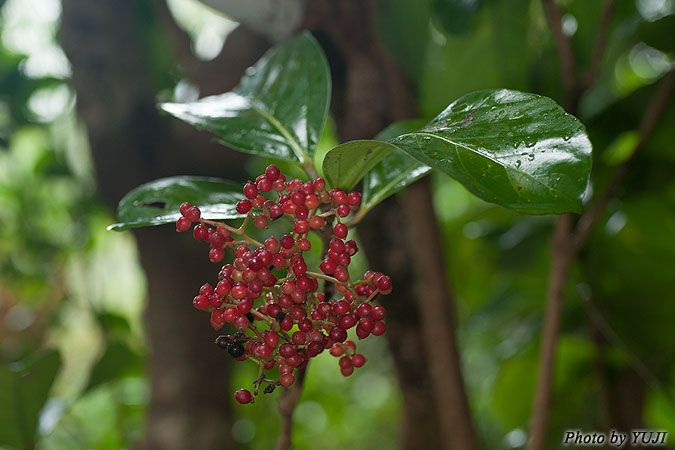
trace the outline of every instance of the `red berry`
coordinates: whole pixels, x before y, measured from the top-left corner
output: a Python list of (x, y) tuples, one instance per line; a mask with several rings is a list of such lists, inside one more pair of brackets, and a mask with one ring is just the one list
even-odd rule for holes
[(351, 206), (359, 206), (361, 201), (361, 194), (357, 192), (350, 192), (347, 196), (347, 203)]
[(361, 354), (355, 354), (352, 358), (352, 362), (353, 366), (358, 368), (363, 366), (366, 362), (366, 358)]
[(384, 293), (385, 292), (389, 291), (390, 292), (392, 288), (392, 283), (390, 277), (386, 276), (381, 276), (377, 282), (377, 286), (380, 291)]
[(345, 250), (345, 246), (344, 242), (340, 239), (332, 239), (329, 244), (330, 249), (339, 254), (339, 253), (343, 253)]
[(312, 229), (317, 229), (321, 228), (326, 225), (326, 221), (322, 217), (316, 216), (312, 216), (309, 221), (309, 224)]
[(213, 262), (218, 262), (222, 260), (224, 258), (225, 252), (222, 248), (212, 248), (209, 252), (209, 259)]
[(185, 217), (181, 217), (177, 220), (176, 225), (176, 230), (179, 232), (183, 232), (188, 230), (191, 226), (192, 222), (188, 219)]
[(255, 216), (253, 222), (255, 227), (261, 229), (265, 229), (267, 226), (267, 218), (263, 215), (257, 215), (259, 216)]
[(293, 247), (295, 242), (292, 236), (288, 235), (285, 235), (281, 237), (280, 242), (282, 248), (289, 249)]
[(293, 374), (289, 373), (280, 376), (279, 381), (280, 384), (285, 387), (289, 387), (290, 386), (294, 383), (295, 379)]
[(342, 356), (344, 352), (343, 348), (339, 343), (338, 345), (337, 343), (333, 345), (330, 350), (330, 354), (336, 357)]
[(209, 308), (210, 304), (209, 298), (205, 296), (201, 295), (197, 295), (199, 296), (194, 297), (193, 302), (194, 307), (200, 310), (205, 310)]
[(287, 343), (283, 343), (279, 348), (279, 355), (285, 358), (287, 358), (297, 353), (293, 344)]
[(353, 365), (351, 360), (348, 356), (344, 356), (339, 360), (339, 364), (341, 368), (349, 368)]
[(238, 213), (242, 214), (246, 214), (247, 213), (251, 210), (252, 206), (251, 201), (247, 199), (244, 199), (239, 201), (236, 205), (236, 209)]
[(258, 193), (258, 189), (255, 184), (250, 181), (245, 184), (245, 185), (243, 189), (243, 192), (245, 196), (249, 199), (253, 199), (257, 197)]
[(270, 164), (265, 170), (265, 174), (267, 178), (268, 179), (273, 182), (277, 180), (279, 177), (281, 173), (279, 167), (273, 164)]
[(253, 398), (251, 393), (249, 390), (245, 389), (240, 389), (235, 392), (235, 399), (238, 403), (242, 404), (246, 404), (251, 403)]
[(181, 204), (179, 210), (182, 216), (186, 216), (186, 214), (187, 210), (191, 207), (190, 203), (186, 202), (185, 202)]
[(333, 231), (335, 236), (342, 239), (346, 238), (348, 232), (348, 228), (345, 224), (339, 223), (334, 226)]
[(345, 329), (339, 326), (335, 326), (330, 329), (329, 335), (330, 339), (334, 341), (335, 342), (342, 342), (346, 340), (347, 338), (347, 333)]
[(340, 281), (343, 282), (347, 281), (349, 278), (349, 274), (346, 268), (342, 266), (337, 266), (334, 273), (335, 278)]
[(269, 331), (264, 334), (264, 338), (265, 344), (272, 348), (276, 348), (279, 343), (279, 335), (276, 331), (272, 330), (270, 331)]
[(320, 264), (319, 267), (321, 271), (328, 275), (333, 274), (337, 266), (336, 266), (335, 262), (329, 259), (325, 259), (327, 260), (323, 260)]
[(224, 296), (228, 295), (231, 289), (231, 284), (226, 280), (221, 280), (217, 285), (215, 290), (219, 295)]
[(386, 331), (386, 327), (385, 323), (381, 321), (376, 321), (371, 332), (373, 335), (378, 336), (383, 335)]
[(343, 205), (339, 205), (337, 208), (337, 214), (341, 217), (345, 217), (349, 215), (351, 211), (348, 205), (344, 204)]
[(309, 230), (309, 223), (305, 220), (300, 220), (295, 223), (294, 228), (294, 232), (298, 233), (299, 234), (304, 234), (308, 232)]
[(272, 188), (272, 181), (271, 182), (267, 177), (260, 179), (256, 184), (258, 190), (262, 192), (269, 192)]
[(320, 192), (324, 190), (325, 188), (325, 181), (322, 177), (318, 177), (313, 181), (313, 185), (314, 189), (316, 192)]
[(342, 205), (347, 203), (347, 196), (344, 192), (340, 190), (336, 190), (332, 195), (333, 201), (338, 205)]
[(208, 228), (204, 225), (200, 224), (196, 226), (195, 226), (193, 230), (193, 234), (194, 238), (200, 241), (207, 241), (209, 236)]
[(297, 246), (299, 250), (303, 251), (307, 251), (311, 250), (311, 244), (309, 240), (304, 238), (297, 240)]
[(192, 222), (196, 222), (200, 219), (201, 215), (200, 209), (199, 208), (195, 206), (190, 206), (192, 207), (188, 208), (184, 216)]
[(378, 305), (373, 307), (372, 308), (370, 312), (370, 316), (373, 320), (378, 321), (380, 321), (384, 319), (386, 315), (386, 309), (382, 306)]
[(245, 315), (240, 315), (235, 319), (234, 324), (237, 329), (242, 330), (246, 329), (250, 324), (249, 320), (248, 319)]
[(274, 220), (280, 217), (284, 214), (283, 208), (279, 205), (275, 204), (275, 205), (271, 206), (269, 210), (270, 218)]
[(293, 343), (297, 345), (301, 345), (305, 343), (306, 339), (306, 336), (304, 332), (300, 331), (297, 331), (292, 334), (291, 339)]

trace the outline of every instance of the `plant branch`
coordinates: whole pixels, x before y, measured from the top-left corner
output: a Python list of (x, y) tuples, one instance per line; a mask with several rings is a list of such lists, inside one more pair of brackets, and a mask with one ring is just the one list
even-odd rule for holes
[(631, 156), (617, 169), (608, 186), (603, 193), (595, 202), (589, 211), (582, 216), (577, 225), (573, 242), (573, 246), (575, 254), (581, 250), (587, 241), (592, 230), (601, 217), (607, 205), (624, 179), (631, 164), (644, 147), (664, 111), (675, 84), (675, 69), (671, 71), (663, 77), (647, 108), (647, 112), (643, 118), (639, 130), (639, 140)]
[(562, 14), (555, 0), (543, 0), (545, 10), (555, 39), (555, 43), (558, 53), (562, 71), (562, 82), (564, 90), (564, 103), (565, 108), (568, 112), (574, 110), (577, 98), (576, 74), (575, 61), (570, 42), (567, 36), (563, 33), (562, 26)]
[(607, 0), (603, 9), (598, 32), (594, 47), (591, 67), (586, 77), (584, 89), (588, 89), (593, 86), (598, 75), (607, 43), (611, 21), (616, 2), (613, 0)]

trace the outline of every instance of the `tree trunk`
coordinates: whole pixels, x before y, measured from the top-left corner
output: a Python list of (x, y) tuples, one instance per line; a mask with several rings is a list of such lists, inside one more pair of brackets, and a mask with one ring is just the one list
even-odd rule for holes
[[(212, 143), (209, 137), (175, 121), (165, 120), (159, 116), (155, 104), (156, 87), (153, 83), (151, 63), (155, 61), (142, 37), (142, 27), (150, 25), (142, 20), (138, 2), (111, 0), (63, 0), (61, 41), (73, 67), (73, 83), (77, 96), (77, 111), (87, 127), (98, 179), (98, 189), (105, 202), (113, 209), (125, 193), (137, 185), (159, 177), (180, 174), (198, 174), (240, 178), (243, 156)], [(218, 333), (211, 329), (208, 316), (193, 309), (191, 301), (202, 283), (216, 280), (218, 267), (208, 262), (205, 248), (185, 235), (176, 235), (171, 225), (136, 232), (142, 264), (146, 272), (149, 294), (145, 317), (150, 348), (149, 369), (151, 392), (144, 448), (167, 450), (192, 448), (205, 449), (232, 449), (230, 418), (229, 358), (212, 343)], [(173, 41), (167, 40), (177, 55), (182, 57), (185, 68), (208, 93), (230, 90), (246, 68), (259, 58), (268, 45), (265, 40), (239, 27), (229, 38), (222, 56), (215, 61), (198, 67), (195, 59), (189, 61), (185, 38), (175, 26), (162, 1), (154, 1), (151, 21), (165, 21)]]

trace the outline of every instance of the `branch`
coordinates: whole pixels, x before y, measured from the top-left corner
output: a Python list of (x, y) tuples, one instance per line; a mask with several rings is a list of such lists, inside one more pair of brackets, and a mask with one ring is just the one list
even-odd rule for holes
[(639, 141), (631, 156), (618, 168), (605, 191), (598, 199), (587, 213), (582, 216), (577, 225), (573, 242), (573, 250), (575, 255), (583, 248), (592, 230), (599, 220), (611, 199), (627, 174), (629, 167), (644, 147), (664, 111), (675, 84), (675, 70), (671, 70), (662, 79), (657, 90), (652, 97), (639, 128)]
[(556, 47), (557, 48), (562, 70), (562, 80), (564, 91), (564, 102), (565, 109), (569, 112), (575, 108), (577, 98), (575, 61), (570, 42), (567, 36), (562, 32), (562, 17), (561, 12), (554, 0), (543, 0), (545, 9), (554, 35)]
[(615, 7), (615, 0), (607, 0), (603, 9), (598, 32), (594, 47), (591, 67), (586, 78), (584, 89), (588, 90), (595, 82), (600, 68), (607, 42), (612, 15)]
[(277, 450), (287, 450), (291, 448), (292, 426), (292, 418), (294, 410), (301, 396), (304, 380), (306, 373), (306, 367), (301, 369), (297, 370), (295, 380), (293, 386), (283, 391), (278, 400), (278, 408), (281, 415), (282, 423), (281, 432), (277, 444)]
[(571, 229), (572, 215), (568, 213), (557, 217), (553, 237), (551, 261), (551, 272), (547, 297), (547, 302), (540, 355), (540, 367), (532, 411), (532, 421), (529, 441), (526, 450), (542, 450), (545, 445), (548, 421), (551, 408), (551, 396), (555, 362), (556, 347), (560, 328), (564, 288), (568, 276), (569, 266), (573, 257), (569, 244), (569, 236)]

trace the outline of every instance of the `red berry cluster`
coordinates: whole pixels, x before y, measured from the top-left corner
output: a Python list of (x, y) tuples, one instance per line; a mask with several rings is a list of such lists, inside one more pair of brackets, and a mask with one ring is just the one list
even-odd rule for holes
[[(176, 223), (176, 231), (188, 231), (194, 222), (193, 234), (196, 240), (210, 243), (209, 259), (217, 263), (224, 258), (225, 250), (233, 250), (234, 262), (221, 267), (216, 286), (205, 283), (193, 301), (195, 308), (210, 312), (212, 326), (219, 330), (226, 322), (239, 330), (232, 335), (219, 336), (215, 343), (225, 349), (238, 361), (251, 360), (260, 366), (259, 375), (254, 382), (254, 393), (242, 388), (235, 393), (235, 399), (242, 404), (253, 402), (262, 384), (267, 384), (263, 392), (272, 392), (276, 386), (290, 387), (295, 381), (294, 370), (304, 368), (310, 359), (328, 349), (333, 356), (339, 357), (340, 372), (346, 377), (365, 364), (366, 358), (356, 352), (355, 342), (347, 340), (349, 329), (354, 328), (358, 339), (385, 334), (385, 308), (371, 303), (380, 294), (389, 294), (392, 289), (391, 279), (382, 273), (367, 271), (361, 280), (353, 280), (348, 270), (351, 259), (359, 250), (354, 239), (347, 240), (348, 226), (340, 221), (359, 208), (362, 196), (356, 192), (346, 193), (339, 189), (325, 190), (325, 180), (319, 177), (308, 183), (296, 178), (288, 182), (277, 166), (271, 164), (254, 182), (248, 181), (243, 188), (244, 198), (236, 204), (237, 212), (247, 215), (240, 228), (202, 218), (198, 207), (185, 203), (180, 208), (181, 216)], [(292, 230), (280, 237), (270, 236), (262, 244), (246, 234), (246, 225), (252, 221), (256, 228), (265, 229), (270, 221), (284, 216), (292, 218)], [(319, 266), (320, 272), (309, 271), (303, 255), (312, 248), (307, 234), (312, 231), (318, 233), (327, 244), (325, 257)], [(277, 367), (279, 372), (268, 373)]]

